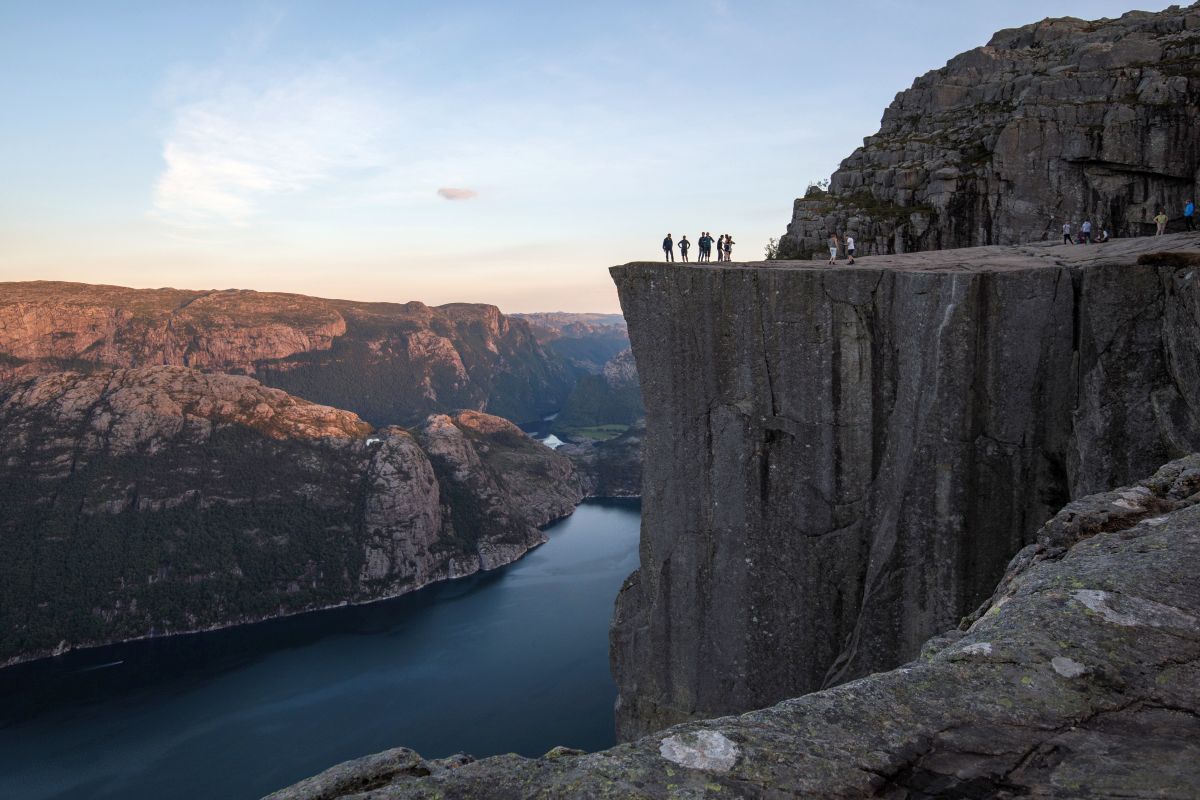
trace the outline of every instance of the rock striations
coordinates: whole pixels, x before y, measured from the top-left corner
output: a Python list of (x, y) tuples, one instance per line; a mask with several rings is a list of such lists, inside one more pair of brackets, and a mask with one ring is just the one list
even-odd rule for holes
[(1059, 239), (1062, 223), (1089, 220), (1119, 236), (1151, 232), (1158, 208), (1166, 207), (1180, 229), (1183, 206), (1200, 185), (1200, 4), (1153, 13), (1131, 12), (1115, 20), (1052, 19), (997, 33), (987, 45), (959, 55), (942, 68), (921, 76), (886, 109), (879, 131), (840, 165), (826, 192), (816, 189), (795, 203), (792, 221), (781, 241), (781, 258), (806, 258), (823, 251), (830, 232), (855, 235), (860, 254), (887, 253)]
[(334, 605), (392, 597), (428, 583), (506, 564), (545, 540), (539, 526), (571, 512), (583, 493), (568, 459), (533, 441), (506, 420), (474, 412), (431, 416), (411, 432), (394, 426), (375, 430), (353, 413), (304, 401), (244, 376), (208, 374), (184, 367), (160, 366), (79, 373), (59, 372), (12, 382), (0, 390), (0, 617), (0, 665), (85, 645), (218, 627)]
[(916, 656), (923, 641), (955, 622), (989, 595), (1008, 561), (1067, 500), (1125, 482), (1176, 456), (1200, 449), (1200, 246), (1199, 234), (1125, 240), (1092, 247), (1033, 245), (866, 258), (856, 268), (816, 268), (809, 262), (769, 262), (745, 266), (632, 264), (612, 269), (629, 325), (647, 405), (641, 565), (620, 592), (612, 632), (612, 659), (620, 691), (618, 730), (625, 739), (687, 719), (745, 711), (894, 666)]
[(478, 800), (608, 798), (921, 798), (1195, 798), (1200, 787), (1200, 454), (1166, 465), (1149, 481), (1068, 504), (1015, 560), (994, 596), (974, 618), (928, 642), (917, 659), (900, 668), (739, 716), (681, 725), (593, 755), (558, 747), (539, 760), (507, 755), (475, 761), (465, 755), (430, 761), (402, 748), (346, 763), (270, 796), (269, 800)]
[(451, 304), (433, 308), (417, 302), (403, 304), (338, 301), (287, 294), (241, 291), (134, 290), (120, 287), (51, 282), (0, 283), (0, 381), (65, 369), (82, 370), (163, 365), (187, 366), (205, 371), (247, 374), (306, 399), (354, 411), (372, 424), (413, 424), (431, 413), (468, 408), (523, 421), (537, 419), (560, 408), (574, 382), (560, 358), (544, 350), (524, 320), (511, 320), (491, 305)]

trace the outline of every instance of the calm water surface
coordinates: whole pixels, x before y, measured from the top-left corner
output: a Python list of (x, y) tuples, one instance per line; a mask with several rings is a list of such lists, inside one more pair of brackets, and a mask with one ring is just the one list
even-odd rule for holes
[(537, 755), (558, 744), (594, 750), (614, 743), (612, 707), (616, 691), (608, 671), (607, 631), (615, 596), (624, 577), (636, 567), (640, 511), (636, 501), (592, 501), (549, 529), (550, 542), (511, 566), (366, 607), (334, 610), (227, 631), (108, 647), (0, 672), (0, 798), (39, 800), (45, 798), (255, 798), (344, 760), (403, 744), (433, 758), (463, 751), (479, 756), (508, 752)]

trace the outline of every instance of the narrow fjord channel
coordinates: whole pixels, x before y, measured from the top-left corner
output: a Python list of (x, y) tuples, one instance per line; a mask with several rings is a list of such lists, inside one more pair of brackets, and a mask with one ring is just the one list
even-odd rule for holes
[(612, 706), (617, 692), (608, 671), (607, 632), (615, 597), (623, 579), (636, 567), (640, 512), (638, 501), (588, 501), (570, 517), (547, 528), (551, 540), (513, 565), (368, 606), (337, 609), (225, 631), (108, 647), (0, 671), (0, 797), (27, 800), (125, 798), (255, 798), (345, 760), (402, 745), (436, 758), (460, 751), (482, 756), (504, 752), (538, 755), (558, 744), (594, 750), (614, 744)]

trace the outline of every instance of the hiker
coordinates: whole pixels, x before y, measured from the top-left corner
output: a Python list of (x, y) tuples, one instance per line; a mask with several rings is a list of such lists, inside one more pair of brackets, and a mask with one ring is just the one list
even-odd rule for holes
[(838, 253), (839, 245), (839, 240), (836, 233), (831, 233), (828, 242), (830, 253), (829, 265), (835, 265)]
[(856, 247), (854, 237), (848, 234), (845, 240), (845, 246), (849, 261), (849, 265), (853, 265), (855, 262), (855, 257)]
[(1086, 220), (1082, 223), (1080, 231), (1082, 238), (1084, 244), (1092, 244), (1092, 225), (1090, 221)]
[(1101, 230), (1098, 236), (1096, 241), (1099, 243), (1103, 243), (1109, 241), (1110, 237), (1109, 232), (1101, 226)]
[(680, 253), (682, 262), (688, 262), (688, 253), (691, 245), (684, 234), (679, 244)]
[(731, 261), (731, 256), (734, 242), (729, 234), (725, 234), (724, 253), (725, 261)]
[(703, 234), (701, 240), (701, 260), (707, 262), (711, 262), (711, 253), (714, 240), (710, 232), (705, 231)]
[(669, 232), (662, 244), (662, 248), (665, 256), (665, 261), (674, 262), (674, 255), (673, 251), (674, 245), (672, 236)]
[(1185, 206), (1184, 213), (1185, 229), (1190, 232), (1195, 231), (1195, 224), (1194, 220), (1195, 212), (1195, 205), (1192, 200), (1188, 200)]
[(1156, 236), (1165, 234), (1169, 219), (1165, 212), (1165, 209), (1160, 209), (1159, 213), (1154, 217), (1154, 221), (1157, 225)]
[(701, 263), (705, 260), (707, 245), (707, 232), (702, 232), (697, 241), (698, 252), (697, 255), (697, 263)]
[(725, 235), (723, 234), (716, 240), (716, 246), (719, 263), (725, 261), (724, 245)]
[(1063, 241), (1064, 244), (1074, 244), (1071, 234), (1071, 226), (1070, 222), (1065, 222), (1062, 227)]

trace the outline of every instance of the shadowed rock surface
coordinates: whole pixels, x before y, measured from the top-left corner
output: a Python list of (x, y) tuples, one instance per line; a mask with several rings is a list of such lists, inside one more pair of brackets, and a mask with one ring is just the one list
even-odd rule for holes
[(585, 495), (595, 497), (640, 497), (642, 489), (642, 442), (645, 436), (645, 421), (639, 421), (617, 437), (598, 442), (566, 443), (557, 452), (567, 455), (575, 465), (584, 487)]
[(1073, 502), (1054, 517), (1016, 560), (991, 601), (970, 621), (929, 641), (918, 659), (902, 667), (736, 717), (684, 724), (593, 755), (558, 747), (539, 760), (504, 755), (475, 762), (465, 755), (430, 761), (403, 747), (347, 763), (270, 796), (270, 800), (364, 800), (518, 798), (860, 798), (864, 797), (1059, 798), (1195, 798), (1200, 791), (1200, 454), (1164, 466), (1153, 478), (1123, 489)]
[(1064, 502), (1141, 476), (1168, 460), (1200, 448), (1200, 271), (1158, 251), (1200, 252), (1200, 235), (1176, 235), (1091, 246), (1029, 245), (863, 258), (855, 268), (819, 268), (810, 262), (683, 266), (641, 263), (612, 268), (630, 329), (647, 408), (641, 564), (619, 595), (612, 634), (612, 659), (620, 691), (618, 731), (626, 739), (684, 720), (749, 710), (894, 666), (915, 657), (926, 638), (954, 624), (989, 595), (1010, 559)]
[(1152, 219), (1163, 206), (1181, 231), (1183, 207), (1200, 185), (1200, 3), (1156, 13), (1130, 12), (1115, 20), (1052, 19), (997, 33), (987, 45), (956, 56), (944, 67), (920, 77), (885, 110), (880, 130), (843, 162), (830, 181), (828, 192), (817, 190), (795, 202), (792, 220), (779, 246), (782, 258), (805, 258), (824, 252), (830, 232), (854, 235), (860, 255), (1060, 239), (1064, 221), (1077, 228), (1084, 219), (1119, 236), (1152, 233)]
[(208, 374), (181, 367), (164, 366), (89, 373), (54, 373), (0, 387), (0, 632), (0, 664), (111, 641), (220, 627), (334, 605), (393, 597), (428, 583), (506, 564), (546, 539), (538, 527), (573, 510), (583, 494), (568, 459), (531, 440), (506, 420), (475, 412), (432, 416), (411, 433), (395, 426), (375, 430), (354, 413), (306, 402), (244, 376)]
[(536, 420), (559, 408), (575, 382), (561, 360), (539, 345), (526, 322), (508, 318), (492, 306), (473, 304), (366, 303), (240, 290), (204, 291), (167, 289), (141, 290), (110, 286), (41, 281), (0, 284), (0, 381), (66, 369), (77, 371), (161, 365), (187, 366), (211, 372), (243, 373), (307, 399), (354, 411), (372, 424), (413, 424), (431, 413), (467, 408), (521, 420)]

